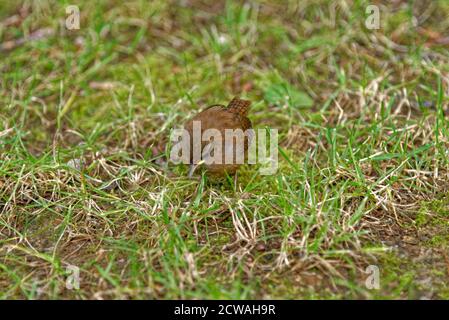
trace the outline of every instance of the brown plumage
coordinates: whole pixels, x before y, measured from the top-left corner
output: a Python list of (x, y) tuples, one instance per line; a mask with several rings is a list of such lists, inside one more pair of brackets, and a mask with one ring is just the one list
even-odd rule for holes
[[(212, 164), (204, 165), (208, 172), (212, 174), (221, 175), (226, 173), (231, 174), (235, 173), (239, 166), (235, 161), (231, 164), (225, 164), (225, 129), (240, 129), (244, 132), (248, 129), (252, 128), (251, 122), (247, 116), (251, 102), (235, 97), (231, 101), (228, 106), (218, 105), (212, 105), (199, 113), (186, 123), (184, 127), (190, 133), (190, 146), (191, 158), (190, 156), (191, 169), (189, 175), (192, 175), (198, 163), (193, 163), (193, 154), (194, 150), (193, 141), (193, 122), (198, 120), (201, 124), (201, 136), (203, 136), (204, 131), (208, 129), (216, 129), (221, 133), (222, 141), (220, 142), (222, 147), (222, 160), (221, 164)], [(246, 160), (248, 147), (251, 139), (246, 135), (244, 137), (244, 157)], [(213, 138), (209, 141), (205, 141), (201, 142), (201, 152), (207, 153), (207, 146)], [(238, 157), (236, 154), (237, 150), (235, 144), (232, 155), (234, 160)]]

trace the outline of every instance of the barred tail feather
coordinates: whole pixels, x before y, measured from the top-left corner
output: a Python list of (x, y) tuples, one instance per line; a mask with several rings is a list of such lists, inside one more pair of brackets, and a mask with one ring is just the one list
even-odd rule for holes
[(249, 107), (251, 103), (249, 100), (244, 100), (237, 97), (234, 97), (230, 102), (227, 107), (229, 111), (235, 113), (245, 116), (248, 114)]

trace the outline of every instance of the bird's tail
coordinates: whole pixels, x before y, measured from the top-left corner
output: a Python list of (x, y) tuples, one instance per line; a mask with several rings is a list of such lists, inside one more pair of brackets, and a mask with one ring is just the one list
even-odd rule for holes
[(239, 114), (243, 116), (247, 116), (251, 102), (252, 101), (240, 99), (239, 97), (234, 97), (230, 102), (227, 107), (231, 112)]

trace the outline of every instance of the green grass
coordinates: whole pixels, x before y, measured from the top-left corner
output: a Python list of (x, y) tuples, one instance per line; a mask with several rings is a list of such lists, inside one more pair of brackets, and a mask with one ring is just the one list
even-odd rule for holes
[[(64, 26), (68, 1), (25, 1), (21, 3), (0, 0), (0, 297), (4, 299), (95, 299), (108, 298), (219, 299), (271, 298), (280, 299), (402, 299), (421, 298), (448, 299), (449, 261), (448, 149), (449, 145), (449, 50), (444, 41), (449, 35), (449, 4), (445, 1), (434, 1), (423, 11), (410, 0), (393, 5), (388, 1), (375, 1), (381, 6), (381, 30), (368, 30), (365, 26), (367, 1), (216, 2), (130, 1), (125, 4), (118, 1), (76, 1), (81, 13), (81, 30), (67, 30)], [(235, 94), (253, 100), (250, 117), (255, 127), (279, 129), (279, 169), (275, 175), (261, 176), (256, 165), (239, 169), (238, 180), (203, 176), (188, 180), (186, 167), (167, 162), (169, 133), (207, 105), (228, 102)], [(365, 268), (374, 264), (381, 270), (379, 291), (365, 288)], [(80, 268), (80, 290), (69, 290), (66, 286), (70, 265)], [(419, 12), (419, 27), (414, 27), (412, 17)]]

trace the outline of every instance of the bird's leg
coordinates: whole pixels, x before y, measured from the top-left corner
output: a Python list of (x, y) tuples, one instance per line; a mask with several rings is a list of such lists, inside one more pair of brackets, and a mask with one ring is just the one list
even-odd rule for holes
[(189, 178), (192, 178), (193, 174), (197, 167), (198, 166), (194, 164), (190, 164), (190, 167), (188, 175)]
[(196, 164), (190, 164), (190, 168), (188, 176), (190, 178), (192, 178), (192, 176), (197, 167), (209, 160), (210, 160), (210, 156), (209, 151), (211, 150), (212, 146), (212, 144), (208, 144), (202, 151), (201, 159), (203, 159)]
[(190, 178), (192, 178), (193, 174), (198, 167), (205, 162), (203, 161), (198, 162), (200, 163), (194, 164), (190, 164), (190, 166), (188, 176)]

